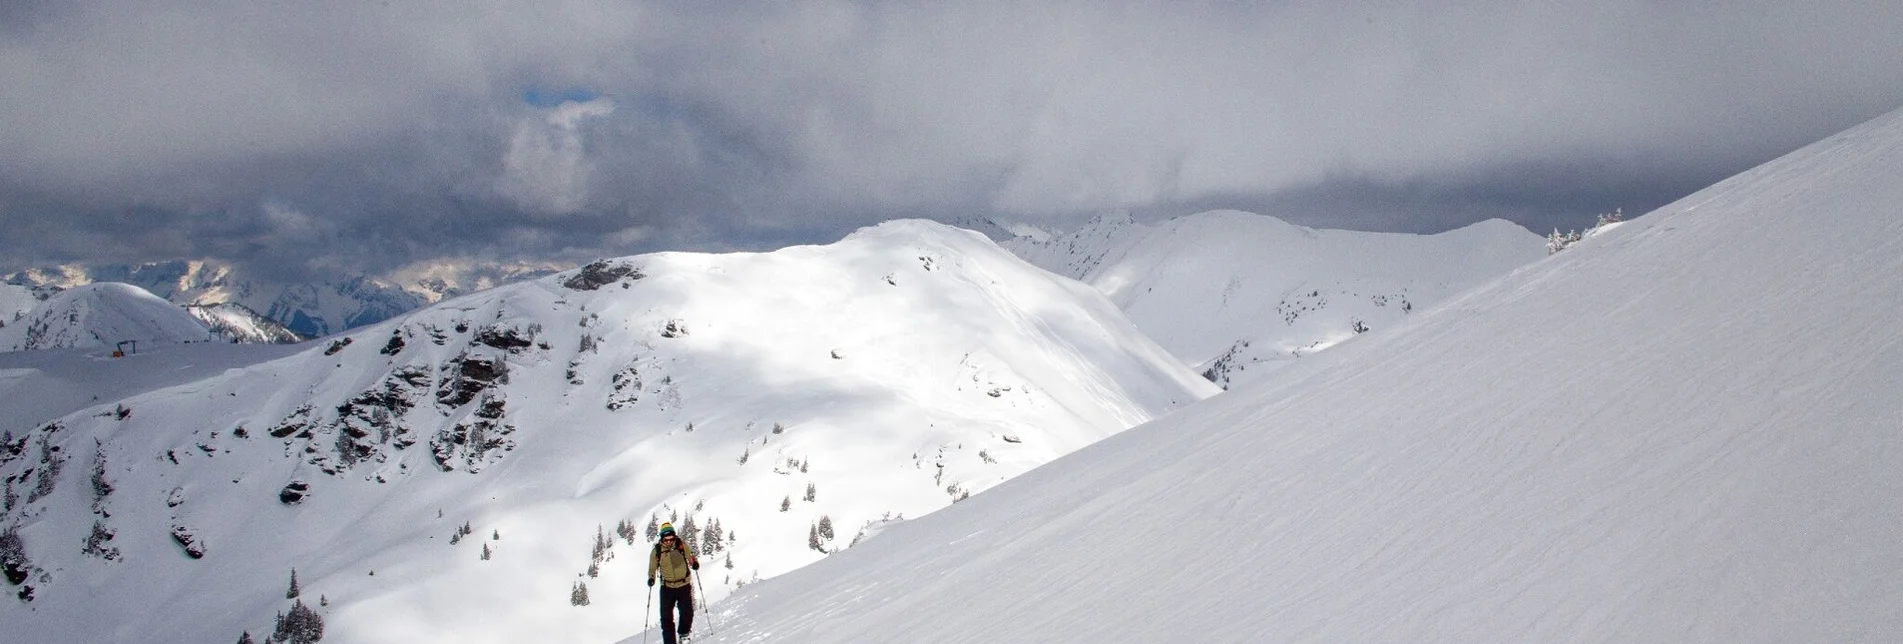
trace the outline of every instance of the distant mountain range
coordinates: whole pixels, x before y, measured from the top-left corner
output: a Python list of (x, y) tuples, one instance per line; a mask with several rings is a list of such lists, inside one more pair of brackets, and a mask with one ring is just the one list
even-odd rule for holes
[[(209, 323), (258, 328), (258, 317), (272, 321), (303, 338), (320, 337), (385, 320), (433, 302), (506, 283), (550, 274), (561, 268), (555, 265), (511, 264), (441, 261), (414, 264), (381, 277), (353, 276), (333, 281), (306, 283), (284, 282), (248, 276), (229, 263), (207, 260), (184, 260), (133, 265), (69, 265), (23, 270), (0, 277), (0, 282), (28, 287), (40, 298), (85, 284), (112, 282), (131, 284), (181, 306), (239, 305), (256, 316), (228, 307), (221, 307), (222, 312), (202, 311)], [(274, 331), (258, 331), (258, 337), (281, 337)], [(0, 314), (4, 314), (5, 296), (0, 294)]]

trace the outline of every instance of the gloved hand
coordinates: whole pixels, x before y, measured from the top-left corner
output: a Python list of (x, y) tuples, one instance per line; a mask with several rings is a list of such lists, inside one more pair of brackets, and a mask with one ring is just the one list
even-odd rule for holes
[(690, 568), (697, 571), (699, 569), (699, 565), (697, 561), (695, 561), (690, 563)]
[(655, 584), (655, 578), (649, 577), (647, 580), (647, 585), (652, 588)]

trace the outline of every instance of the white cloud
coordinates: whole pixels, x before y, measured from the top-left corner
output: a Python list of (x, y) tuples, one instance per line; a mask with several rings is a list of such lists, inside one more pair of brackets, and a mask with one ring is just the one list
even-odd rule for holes
[(583, 102), (568, 101), (518, 120), (503, 162), (503, 172), (497, 188), (527, 211), (545, 215), (562, 215), (575, 213), (587, 206), (596, 170), (585, 146), (582, 126), (587, 119), (609, 116), (615, 109), (614, 102), (605, 96)]

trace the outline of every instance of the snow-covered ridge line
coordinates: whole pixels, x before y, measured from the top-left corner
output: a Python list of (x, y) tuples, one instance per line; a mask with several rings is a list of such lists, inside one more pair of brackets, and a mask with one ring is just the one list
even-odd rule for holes
[[(836, 244), (727, 255), (668, 253), (607, 260), (548, 277), (468, 295), (316, 343), (297, 355), (96, 407), (12, 436), (0, 469), (20, 491), (1, 518), (23, 541), (33, 601), (0, 601), (0, 628), (70, 635), (69, 641), (114, 641), (154, 632), (169, 640), (207, 641), (270, 630), (272, 614), (290, 609), (283, 587), (293, 567), (332, 641), (606, 639), (627, 629), (628, 605), (641, 601), (646, 524), (671, 519), (702, 543), (706, 591), (715, 597), (843, 550), (863, 531), (937, 510), (1048, 460), (1216, 392), (1130, 325), (1099, 292), (1028, 265), (976, 234), (928, 222), (900, 221), (865, 229)], [(578, 581), (588, 589), (589, 607), (569, 605)]]
[(1048, 270), (1088, 282), (1108, 295), (1139, 327), (1185, 362), (1223, 386), (1257, 380), (1297, 359), (1371, 330), (1393, 326), (1412, 312), (1543, 257), (1539, 237), (1508, 221), (1492, 220), (1434, 235), (1321, 230), (1294, 225), (1273, 217), (1237, 211), (1210, 211), (1146, 225), (1121, 212), (1100, 216), (1078, 230), (1059, 236), (1024, 236), (1004, 243), (1011, 251)]
[(719, 628), (702, 642), (887, 642), (1084, 644), (1109, 641), (1538, 642), (1903, 642), (1902, 594), (1903, 445), (1896, 384), (1903, 378), (1903, 192), (1903, 111), (1897, 111), (1743, 173), (1376, 333), (1289, 366), (1254, 388), (1225, 394), (1078, 451), (943, 512), (897, 526), (844, 555), (744, 590), (717, 609)]

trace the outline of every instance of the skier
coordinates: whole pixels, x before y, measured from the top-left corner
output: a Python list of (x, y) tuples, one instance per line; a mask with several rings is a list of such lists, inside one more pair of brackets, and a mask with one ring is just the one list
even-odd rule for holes
[[(659, 530), (659, 540), (650, 556), (647, 583), (651, 588), (655, 585), (657, 571), (662, 583), (660, 590), (660, 620), (664, 644), (681, 644), (690, 641), (694, 614), (694, 602), (690, 575), (699, 568), (697, 557), (686, 549), (670, 523), (663, 523)], [(679, 610), (678, 641), (675, 617), (676, 606)]]

